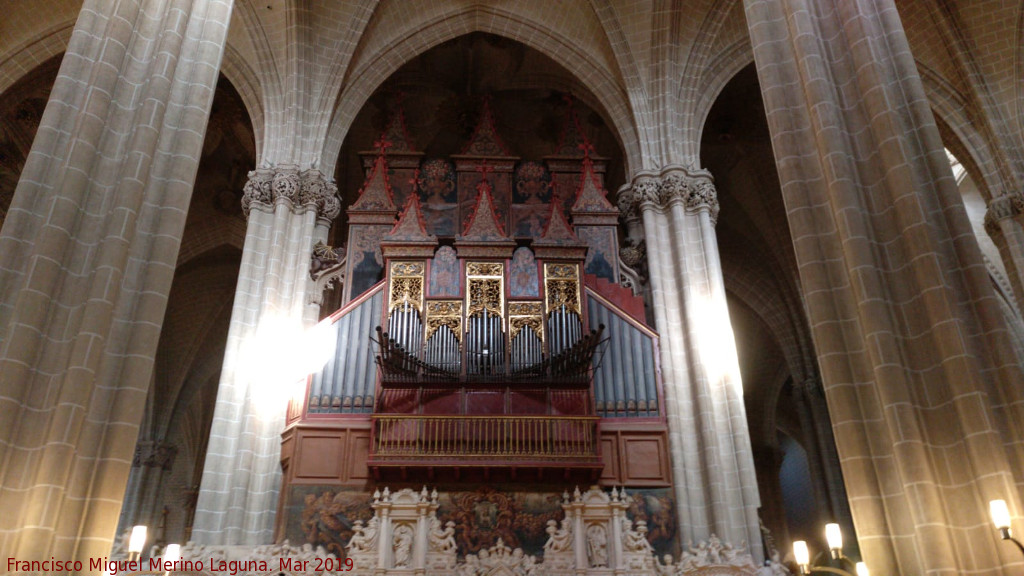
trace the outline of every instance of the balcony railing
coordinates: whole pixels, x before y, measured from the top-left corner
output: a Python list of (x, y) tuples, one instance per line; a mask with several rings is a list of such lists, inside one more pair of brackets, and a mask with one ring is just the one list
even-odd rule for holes
[(538, 416), (455, 416), (387, 415), (375, 414), (373, 444), (370, 457), (371, 463), (377, 465), (392, 463), (418, 463), (436, 465), (479, 462), (534, 463), (555, 462), (561, 464), (599, 465), (596, 417)]

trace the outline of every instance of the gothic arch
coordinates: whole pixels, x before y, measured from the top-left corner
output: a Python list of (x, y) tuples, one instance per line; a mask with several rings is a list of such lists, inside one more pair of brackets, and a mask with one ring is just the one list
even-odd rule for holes
[(221, 73), (231, 84), (239, 95), (249, 116), (255, 138), (256, 165), (259, 165), (263, 151), (262, 147), (265, 127), (265, 111), (262, 98), (262, 88), (260, 80), (254, 71), (245, 60), (244, 56), (229, 44), (225, 48), (221, 66)]
[(997, 166), (993, 154), (993, 148), (972, 119), (973, 114), (967, 101), (947, 82), (935, 71), (920, 61), (916, 62), (929, 103), (935, 115), (944, 143), (964, 165), (968, 172), (973, 176), (984, 198), (989, 201), (995, 196), (1001, 195), (1003, 190), (1012, 190), (1003, 179)]
[(707, 120), (712, 107), (726, 85), (742, 70), (754, 61), (753, 54), (748, 37), (736, 42), (710, 62), (703, 77), (707, 79), (705, 87), (700, 93), (699, 99), (694, 105), (693, 114), (689, 115), (690, 121), (683, 126), (684, 140), (687, 146), (694, 146), (693, 150), (688, 150), (687, 154), (692, 154), (694, 161), (699, 163), (700, 153), (700, 143)]
[(24, 76), (53, 57), (66, 52), (75, 23), (72, 19), (49, 29), (31, 42), (26, 44), (7, 59), (0, 63), (0, 94), (2, 94)]
[[(345, 135), (352, 121), (374, 91), (403, 64), (433, 47), (453, 38), (478, 31), (506, 37), (539, 51), (553, 60), (579, 79), (581, 86), (589, 89), (600, 104), (594, 109), (603, 110), (619, 138), (624, 151), (626, 170), (628, 174), (642, 165), (649, 153), (637, 133), (635, 120), (626, 94), (619, 80), (591, 59), (563, 41), (551, 29), (539, 28), (536, 23), (490, 8), (473, 7), (453, 14), (443, 14), (422, 26), (417, 33), (395, 42), (371, 58), (355, 66), (338, 101), (338, 105), (332, 118), (324, 146), (321, 171), (332, 173)], [(515, 35), (508, 31), (528, 27), (533, 34)], [(570, 55), (577, 57), (576, 61), (569, 61)]]

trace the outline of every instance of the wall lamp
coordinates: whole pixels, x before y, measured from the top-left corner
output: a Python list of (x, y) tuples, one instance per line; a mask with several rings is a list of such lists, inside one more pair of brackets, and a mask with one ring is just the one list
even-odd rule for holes
[(839, 524), (831, 523), (825, 526), (825, 534), (831, 554), (830, 560), (839, 566), (828, 566), (819, 564), (820, 554), (815, 558), (815, 564), (811, 563), (809, 550), (806, 541), (794, 541), (793, 546), (794, 558), (799, 567), (800, 575), (825, 572), (845, 576), (870, 576), (865, 562), (854, 562), (842, 553), (842, 534)]
[(989, 502), (990, 515), (995, 526), (1000, 533), (1002, 539), (1012, 541), (1020, 551), (1024, 554), (1024, 545), (1019, 541), (1012, 537), (1011, 524), (1011, 517), (1005, 500), (1000, 499), (998, 500), (993, 500)]

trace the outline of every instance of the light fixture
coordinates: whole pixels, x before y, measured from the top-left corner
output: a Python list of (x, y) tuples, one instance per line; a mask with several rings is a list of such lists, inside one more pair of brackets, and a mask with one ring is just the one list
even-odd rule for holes
[(181, 548), (179, 544), (169, 544), (165, 549), (163, 555), (163, 561), (166, 563), (171, 563), (176, 562), (181, 559), (180, 550)]
[(139, 557), (145, 546), (147, 535), (147, 527), (144, 525), (137, 525), (133, 527), (129, 541), (128, 550), (130, 560), (137, 560)]
[(162, 559), (165, 570), (164, 572), (165, 576), (169, 576), (174, 563), (180, 560), (181, 556), (180, 552), (181, 548), (179, 544), (168, 544), (163, 552)]
[(839, 559), (842, 553), (843, 540), (839, 524), (835, 523), (830, 523), (825, 526), (826, 539), (833, 559)]
[(828, 523), (825, 528), (825, 535), (830, 551), (831, 559), (840, 566), (821, 566), (811, 563), (810, 554), (806, 541), (794, 541), (793, 546), (793, 554), (801, 575), (807, 575), (817, 571), (826, 572), (843, 576), (870, 576), (867, 566), (864, 562), (857, 562), (856, 564), (842, 553), (843, 538), (840, 526), (835, 523)]
[(1011, 522), (1011, 518), (1008, 507), (1004, 499), (989, 501), (990, 514), (994, 525), (999, 532), (1003, 540), (1008, 540), (1014, 543), (1024, 555), (1024, 545), (1019, 541), (1012, 537)]

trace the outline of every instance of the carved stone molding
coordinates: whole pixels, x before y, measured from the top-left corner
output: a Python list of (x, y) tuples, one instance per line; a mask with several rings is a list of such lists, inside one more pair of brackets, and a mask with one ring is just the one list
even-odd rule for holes
[(989, 203), (984, 219), (984, 226), (986, 231), (991, 235), (999, 232), (998, 222), (1005, 219), (1014, 218), (1024, 213), (1024, 193), (1011, 193), (992, 199)]
[(717, 193), (710, 174), (703, 170), (696, 170), (680, 167), (668, 167), (656, 175), (649, 173), (641, 173), (636, 176), (631, 187), (621, 189), (618, 198), (618, 206), (624, 218), (628, 220), (639, 211), (649, 209), (662, 212), (677, 204), (682, 204), (688, 212), (707, 211), (710, 215), (712, 222), (716, 222), (719, 211)]
[(164, 470), (171, 470), (177, 453), (177, 448), (171, 444), (160, 441), (141, 441), (137, 443), (132, 464), (133, 467), (144, 467), (160, 468)]
[(293, 167), (279, 167), (277, 168), (259, 168), (248, 173), (248, 180), (243, 188), (243, 196), (241, 201), (243, 213), (247, 216), (252, 208), (257, 206), (270, 210), (276, 202), (283, 202), (294, 209), (315, 208), (318, 218), (329, 222), (337, 217), (341, 209), (337, 186), (316, 169), (301, 171)]

